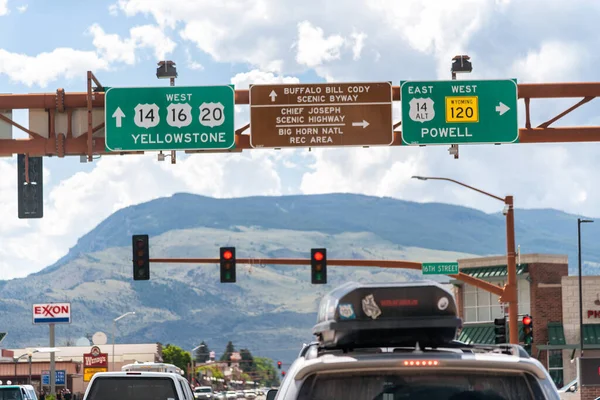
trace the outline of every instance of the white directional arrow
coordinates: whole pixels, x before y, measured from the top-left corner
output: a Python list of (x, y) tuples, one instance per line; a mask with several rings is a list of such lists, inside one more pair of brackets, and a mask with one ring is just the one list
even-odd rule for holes
[(122, 118), (126, 117), (122, 110), (118, 107), (113, 114), (112, 117), (116, 119), (116, 127), (121, 127), (122, 125)]
[(277, 96), (276, 92), (273, 89), (269, 95), (271, 97), (271, 101), (274, 102), (275, 102), (275, 100)]
[(509, 110), (510, 110), (510, 108), (501, 102), (499, 102), (499, 105), (495, 107), (495, 111), (500, 113), (498, 114), (501, 116)]
[(352, 126), (362, 126), (364, 130), (369, 124), (366, 120), (361, 121), (363, 122), (354, 122), (353, 121)]

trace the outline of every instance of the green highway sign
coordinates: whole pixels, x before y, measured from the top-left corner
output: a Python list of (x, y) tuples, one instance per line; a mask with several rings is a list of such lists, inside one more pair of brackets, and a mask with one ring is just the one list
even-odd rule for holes
[(402, 137), (403, 144), (408, 145), (471, 144), (496, 143), (518, 143), (519, 135), (517, 109), (518, 89), (516, 80), (489, 80), (467, 81), (450, 80), (452, 81), (401, 81)]
[(450, 275), (459, 273), (459, 266), (457, 262), (449, 262), (447, 263), (437, 262), (435, 263), (422, 263), (422, 273), (425, 275), (446, 274)]
[(229, 149), (235, 147), (234, 109), (235, 99), (235, 91), (233, 85), (192, 87), (176, 86), (171, 87), (111, 88), (105, 92), (105, 134), (107, 151), (193, 150), (210, 150)]

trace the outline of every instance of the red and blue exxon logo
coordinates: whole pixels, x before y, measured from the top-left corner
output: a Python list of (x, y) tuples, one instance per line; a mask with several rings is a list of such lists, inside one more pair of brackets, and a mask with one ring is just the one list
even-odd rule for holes
[(71, 323), (71, 303), (44, 303), (42, 304), (33, 304), (33, 324), (66, 323)]

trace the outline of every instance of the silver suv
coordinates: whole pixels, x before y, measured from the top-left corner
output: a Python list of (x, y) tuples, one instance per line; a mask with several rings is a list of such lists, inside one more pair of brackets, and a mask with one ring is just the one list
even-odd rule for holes
[(559, 400), (559, 396), (551, 377), (539, 361), (530, 357), (520, 345), (470, 345), (454, 340), (462, 321), (457, 316), (456, 305), (451, 293), (433, 281), (398, 284), (363, 285), (351, 282), (334, 290), (322, 299), (316, 326), (312, 329), (318, 340), (304, 347), (286, 374), (278, 391), (270, 391), (266, 399), (289, 400), (335, 399), (354, 400), (418, 400), (425, 399), (454, 400)]

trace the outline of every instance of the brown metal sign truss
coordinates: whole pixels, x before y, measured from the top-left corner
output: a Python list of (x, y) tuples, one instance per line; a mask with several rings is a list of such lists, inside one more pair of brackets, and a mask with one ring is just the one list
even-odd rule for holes
[[(104, 138), (93, 135), (104, 127), (104, 123), (93, 126), (92, 119), (92, 111), (104, 108), (104, 88), (91, 71), (87, 72), (87, 92), (67, 93), (61, 88), (54, 93), (22, 94), (0, 94), (0, 110), (29, 109), (45, 109), (48, 114), (48, 137), (28, 129), (0, 113), (0, 120), (15, 126), (29, 135), (29, 139), (0, 139), (0, 156), (10, 156), (16, 154), (26, 154), (31, 157), (48, 156), (56, 156), (61, 157), (73, 155), (86, 156), (89, 161), (93, 161), (93, 155), (126, 154), (141, 154), (145, 152), (106, 152)], [(600, 82), (584, 83), (518, 84), (518, 98), (524, 99), (525, 107), (525, 127), (519, 129), (519, 143), (595, 142), (600, 142), (600, 126), (550, 127), (553, 123), (594, 98), (600, 96)], [(531, 121), (530, 105), (532, 99), (550, 99), (582, 98), (576, 104), (554, 117), (534, 127)], [(251, 149), (249, 135), (243, 134), (250, 126), (246, 125), (236, 130), (236, 148), (231, 150), (189, 150), (185, 153), (238, 152)], [(72, 125), (73, 109), (86, 109), (88, 114), (86, 134), (73, 138)], [(235, 104), (249, 104), (249, 90), (235, 90)], [(57, 132), (56, 123), (56, 114), (66, 114), (68, 125), (65, 132)], [(392, 147), (402, 145), (401, 131), (397, 129)], [(393, 100), (397, 101), (401, 100), (399, 86), (393, 86)], [(402, 122), (397, 122), (393, 128), (399, 128)]]
[[(67, 93), (61, 88), (54, 93), (22, 94), (0, 94), (0, 111), (20, 109), (41, 110), (47, 112), (47, 134), (28, 129), (0, 113), (0, 120), (18, 128), (29, 135), (28, 139), (0, 139), (0, 156), (18, 155), (19, 193), (19, 218), (39, 218), (43, 216), (41, 159), (45, 156), (87, 156), (87, 160), (92, 161), (94, 155), (127, 154), (141, 154), (145, 152), (107, 152), (105, 148), (105, 138), (94, 134), (104, 128), (104, 123), (93, 125), (94, 112), (104, 108), (105, 90), (93, 73), (87, 71), (87, 92)], [(583, 83), (518, 84), (518, 97), (525, 100), (525, 127), (519, 129), (519, 143), (596, 142), (600, 142), (600, 126), (550, 127), (553, 123), (596, 97), (600, 97), (600, 82)], [(532, 99), (550, 99), (582, 98), (576, 104), (554, 117), (534, 127), (531, 121), (530, 104)], [(516, 308), (516, 287), (500, 287), (463, 273), (451, 276), (464, 282), (488, 291), (500, 297), (500, 301), (511, 303)], [(329, 265), (414, 269), (419, 271), (423, 266), (417, 262), (385, 260), (328, 260)], [(251, 149), (249, 135), (242, 133), (250, 127), (246, 125), (236, 130), (236, 149), (211, 151), (207, 150), (189, 150), (185, 153), (239, 152)], [(309, 264), (310, 260), (300, 259), (237, 259), (239, 263), (260, 264), (299, 265)], [(192, 259), (156, 258), (149, 261), (157, 263), (203, 263), (218, 264), (219, 259), (202, 258)], [(73, 114), (82, 110), (87, 110), (86, 128), (74, 135)], [(249, 104), (249, 90), (235, 90), (235, 104)], [(392, 146), (402, 146), (402, 133), (397, 129)], [(393, 86), (393, 100), (400, 101), (400, 86)], [(517, 335), (511, 335), (511, 343), (518, 343)], [(58, 116), (63, 122), (66, 113), (66, 124), (57, 124)], [(399, 122), (393, 125), (395, 130), (401, 126)], [(509, 272), (516, 281), (515, 271)], [(516, 322), (516, 314), (510, 316)]]

